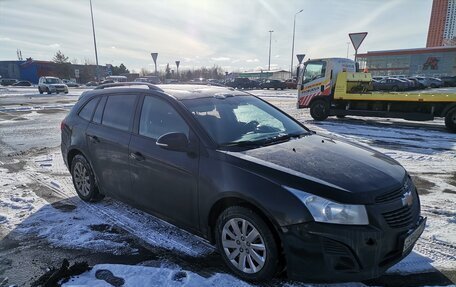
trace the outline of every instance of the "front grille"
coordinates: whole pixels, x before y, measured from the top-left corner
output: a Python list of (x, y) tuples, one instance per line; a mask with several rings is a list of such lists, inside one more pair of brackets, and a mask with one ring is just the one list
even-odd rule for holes
[(395, 210), (383, 213), (384, 218), (390, 227), (394, 228), (398, 228), (405, 227), (411, 224), (413, 220), (413, 218), (412, 209), (408, 206), (404, 206), (400, 208)]
[(376, 203), (383, 203), (392, 201), (401, 198), (403, 195), (405, 193), (412, 190), (413, 188), (413, 184), (408, 176), (405, 181), (403, 186), (399, 189), (389, 192), (386, 193), (376, 197), (375, 199)]
[(404, 193), (404, 188), (400, 188), (400, 189), (387, 193), (377, 197), (375, 198), (376, 203), (382, 203), (392, 201), (396, 199), (398, 199), (402, 197)]

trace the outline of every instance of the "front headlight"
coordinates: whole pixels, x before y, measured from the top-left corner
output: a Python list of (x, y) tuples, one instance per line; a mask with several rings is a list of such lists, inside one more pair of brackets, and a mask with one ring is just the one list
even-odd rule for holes
[(284, 187), (288, 190), (303, 202), (313, 217), (315, 221), (319, 222), (336, 224), (359, 225), (368, 225), (369, 223), (365, 205), (354, 205), (338, 203), (330, 200), (289, 187)]

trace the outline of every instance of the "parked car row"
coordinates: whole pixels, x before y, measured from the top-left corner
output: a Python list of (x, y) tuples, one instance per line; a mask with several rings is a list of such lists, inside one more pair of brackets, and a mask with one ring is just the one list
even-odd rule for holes
[(23, 80), (11, 79), (0, 79), (0, 85), (5, 86), (32, 86), (32, 83), (28, 81)]
[(296, 89), (296, 81), (292, 79), (285, 81), (270, 79), (255, 80), (251, 80), (247, 78), (237, 77), (239, 78), (230, 79), (224, 82), (225, 86), (234, 88), (239, 89), (275, 89), (273, 90)]
[(373, 89), (379, 91), (398, 91), (415, 90), (429, 88), (440, 88), (446, 86), (456, 86), (456, 77), (446, 77), (445, 81), (439, 78), (431, 77), (416, 76), (412, 77), (400, 76), (393, 76), (387, 77), (377, 76), (373, 78)]

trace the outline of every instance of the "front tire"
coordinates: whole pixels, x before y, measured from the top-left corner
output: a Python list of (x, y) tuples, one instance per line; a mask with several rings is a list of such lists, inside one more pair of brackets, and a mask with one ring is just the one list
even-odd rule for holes
[(445, 117), (445, 124), (446, 128), (452, 132), (456, 132), (456, 108), (454, 108), (449, 111), (448, 112)]
[(40, 94), (43, 94), (43, 92), (40, 87), (38, 89)]
[(77, 154), (73, 159), (71, 165), (71, 173), (73, 181), (74, 186), (79, 197), (83, 200), (89, 202), (96, 202), (101, 200), (105, 197), (100, 192), (95, 182), (95, 177), (90, 165), (83, 155)]
[(50, 88), (46, 88), (46, 90), (47, 94), (51, 94), (52, 92), (48, 89)]
[(311, 103), (310, 108), (310, 113), (313, 119), (320, 121), (327, 119), (329, 115), (329, 105), (327, 101), (323, 100), (319, 99), (321, 100), (316, 100)]
[(261, 217), (251, 210), (243, 207), (236, 206), (228, 208), (222, 212), (217, 221), (216, 230), (216, 239), (217, 247), (225, 263), (231, 271), (243, 280), (254, 281), (263, 281), (272, 279), (278, 273), (279, 267), (279, 253), (278, 246), (271, 230)]

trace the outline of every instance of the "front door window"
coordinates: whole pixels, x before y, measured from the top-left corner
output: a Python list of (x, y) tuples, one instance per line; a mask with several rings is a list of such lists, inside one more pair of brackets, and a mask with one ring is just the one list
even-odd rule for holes
[(316, 62), (310, 62), (306, 64), (305, 69), (304, 75), (303, 82), (304, 83), (310, 82), (317, 79), (326, 77), (325, 76), (326, 68), (326, 62), (320, 61)]

